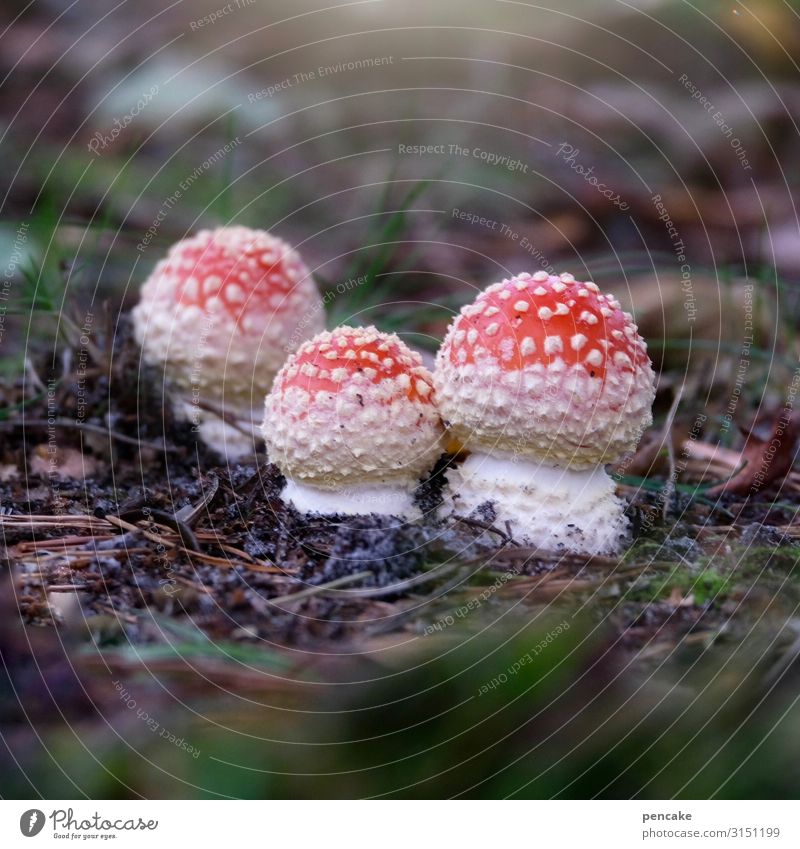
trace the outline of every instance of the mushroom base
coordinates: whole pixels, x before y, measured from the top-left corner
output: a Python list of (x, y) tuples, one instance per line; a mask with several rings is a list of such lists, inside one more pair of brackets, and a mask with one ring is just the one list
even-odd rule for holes
[(414, 482), (409, 482), (406, 488), (396, 482), (389, 484), (372, 484), (352, 485), (340, 488), (321, 488), (288, 479), (282, 494), (283, 499), (291, 504), (301, 513), (327, 515), (366, 515), (373, 514), (393, 516), (403, 519), (419, 519), (420, 512), (414, 501)]
[(629, 536), (629, 522), (624, 513), (624, 503), (615, 493), (614, 482), (602, 467), (581, 471), (555, 467), (510, 455), (502, 458), (474, 452), (460, 465), (448, 471), (443, 512), (467, 517), (485, 512), (486, 504), (490, 504), (495, 514), (495, 525), (503, 530), (509, 522), (514, 541), (552, 551), (585, 554), (615, 554), (623, 547)]

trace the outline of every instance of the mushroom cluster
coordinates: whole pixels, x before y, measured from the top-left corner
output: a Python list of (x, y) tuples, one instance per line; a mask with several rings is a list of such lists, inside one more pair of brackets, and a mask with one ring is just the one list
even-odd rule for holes
[(252, 422), (266, 394), (262, 431), (269, 457), (287, 478), (283, 497), (306, 514), (380, 514), (409, 519), (421, 516), (414, 497), (418, 484), (431, 470), (447, 445), (462, 448), (447, 474), (441, 516), (489, 518), (519, 541), (545, 549), (583, 553), (615, 553), (629, 535), (624, 506), (605, 467), (632, 451), (651, 420), (655, 378), (645, 345), (631, 316), (593, 283), (577, 281), (571, 274), (523, 273), (489, 286), (453, 320), (439, 351), (433, 376), (423, 365), (421, 357), (396, 336), (368, 328), (342, 326), (326, 333), (322, 301), (305, 264), (287, 244), (263, 231), (232, 227), (200, 232), (174, 245), (146, 282), (133, 318), (145, 362), (161, 366), (183, 412), (196, 420), (201, 437), (230, 459), (253, 449), (253, 437), (228, 426), (228, 415)]
[(328, 514), (380, 514), (412, 519), (420, 514), (414, 502), (414, 491), (423, 475), (428, 473), (442, 452), (441, 441), (443, 430), (435, 401), (432, 376), (423, 365), (420, 354), (409, 349), (396, 335), (381, 333), (373, 327), (359, 328), (342, 326), (331, 332), (324, 332), (304, 344), (282, 367), (266, 400), (263, 431), (270, 459), (288, 479), (283, 497), (302, 512)]
[(465, 516), (488, 506), (500, 527), (508, 524), (516, 540), (548, 549), (585, 553), (612, 553), (618, 551), (627, 536), (628, 522), (613, 482), (603, 467), (633, 450), (650, 421), (655, 379), (644, 342), (631, 318), (613, 297), (602, 294), (594, 283), (577, 281), (570, 273), (557, 276), (542, 273), (522, 274), (487, 287), (452, 323), (437, 357), (434, 379), (439, 409), (448, 429), (470, 454), (464, 462), (448, 471), (447, 510)]
[[(306, 264), (288, 244), (264, 231), (234, 226), (202, 231), (173, 245), (142, 286), (139, 304), (133, 310), (134, 335), (141, 346), (144, 362), (162, 368), (179, 417), (191, 420), (203, 441), (231, 460), (254, 450), (253, 421), (257, 422), (264, 396), (288, 354), (324, 327), (324, 307)], [(226, 423), (229, 418), (241, 421), (241, 430)]]

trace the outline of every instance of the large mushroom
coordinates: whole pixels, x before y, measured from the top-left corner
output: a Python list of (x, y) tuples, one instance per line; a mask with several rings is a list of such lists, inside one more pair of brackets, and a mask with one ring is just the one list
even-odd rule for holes
[(409, 519), (420, 514), (414, 502), (414, 490), (441, 454), (442, 426), (435, 403), (432, 379), (419, 354), (409, 349), (396, 335), (378, 332), (374, 327), (356, 328), (345, 326), (323, 333), (306, 343), (286, 361), (266, 399), (263, 431), (269, 457), (288, 479), (282, 497), (306, 514), (389, 515)]
[(296, 251), (282, 240), (266, 232), (238, 226), (202, 231), (173, 245), (142, 286), (139, 303), (133, 310), (134, 331), (146, 363), (162, 368), (179, 417), (190, 419), (203, 440), (229, 460), (253, 451), (254, 437), (225, 423), (228, 417), (242, 421), (244, 428), (258, 419), (264, 396), (287, 356), (324, 327), (324, 306), (309, 271)]
[(650, 422), (655, 379), (645, 345), (631, 317), (612, 296), (602, 295), (594, 282), (577, 282), (571, 274), (554, 276), (541, 271), (533, 275), (523, 273), (487, 288), (453, 320), (437, 358), (434, 380), (441, 415), (451, 434), (470, 452), (466, 460), (447, 472), (446, 509), (461, 516), (489, 510), (501, 529), (508, 522), (516, 540), (546, 549), (583, 553), (617, 553), (627, 537), (629, 524), (614, 484), (604, 467), (633, 450)]

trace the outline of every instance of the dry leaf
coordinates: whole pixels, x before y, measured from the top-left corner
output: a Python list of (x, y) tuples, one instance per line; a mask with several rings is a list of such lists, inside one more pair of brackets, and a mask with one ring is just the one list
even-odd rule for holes
[(102, 471), (103, 464), (91, 455), (85, 455), (76, 449), (69, 447), (58, 447), (46, 444), (41, 444), (34, 447), (29, 458), (29, 468), (31, 473), (51, 478), (81, 480), (95, 476)]
[(800, 435), (800, 415), (783, 410), (775, 422), (769, 439), (762, 440), (750, 433), (740, 454), (742, 466), (737, 473), (725, 482), (708, 490), (706, 495), (716, 497), (724, 493), (729, 493), (748, 496), (754, 494), (773, 483), (782, 480), (790, 470), (794, 461), (797, 442)]

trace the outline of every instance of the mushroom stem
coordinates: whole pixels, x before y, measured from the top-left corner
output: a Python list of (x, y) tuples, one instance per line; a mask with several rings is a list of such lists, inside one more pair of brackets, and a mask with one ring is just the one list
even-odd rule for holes
[(263, 438), (256, 423), (256, 412), (239, 409), (229, 409), (227, 414), (235, 420), (235, 424), (213, 411), (203, 408), (184, 400), (179, 400), (174, 409), (178, 419), (191, 422), (193, 430), (199, 435), (200, 439), (230, 461), (240, 460), (244, 457), (252, 457)]
[(404, 519), (419, 519), (420, 512), (414, 501), (414, 490), (416, 482), (393, 481), (385, 484), (359, 484), (325, 488), (297, 482), (288, 478), (281, 497), (303, 513), (329, 515), (339, 514), (348, 515), (364, 515), (373, 514), (393, 516)]
[(581, 470), (557, 467), (509, 453), (497, 454), (471, 453), (462, 464), (448, 471), (444, 510), (464, 517), (483, 512), (489, 502), (495, 514), (494, 522), (502, 529), (509, 522), (515, 542), (550, 550), (584, 554), (613, 554), (619, 551), (627, 539), (629, 523), (624, 513), (624, 504), (615, 494), (615, 484), (602, 466)]
[[(230, 461), (240, 460), (245, 457), (251, 457), (255, 455), (257, 446), (263, 442), (257, 426), (250, 421), (250, 417), (237, 419), (238, 427), (212, 414), (204, 414), (199, 422), (197, 431), (204, 443), (213, 447)], [(252, 431), (249, 433), (243, 432), (248, 429)]]

